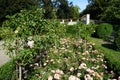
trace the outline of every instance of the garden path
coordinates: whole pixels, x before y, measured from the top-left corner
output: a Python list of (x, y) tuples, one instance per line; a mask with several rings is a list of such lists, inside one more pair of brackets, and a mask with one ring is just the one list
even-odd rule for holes
[(0, 41), (0, 66), (1, 66), (10, 60), (9, 56), (5, 54), (5, 50), (4, 50), (2, 45), (3, 43), (3, 41)]

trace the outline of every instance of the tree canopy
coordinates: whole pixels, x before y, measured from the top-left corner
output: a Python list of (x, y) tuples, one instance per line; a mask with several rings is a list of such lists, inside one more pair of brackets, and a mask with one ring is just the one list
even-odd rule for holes
[(38, 5), (38, 0), (0, 0), (0, 22), (4, 21), (5, 20), (5, 16), (8, 15), (12, 15), (18, 12), (20, 12), (20, 10), (24, 9), (28, 9), (32, 6)]
[(119, 24), (120, 18), (120, 3), (119, 5), (120, 1), (120, 0), (88, 0), (89, 3), (87, 7), (82, 13), (82, 15), (89, 13), (91, 15), (91, 19), (96, 19), (101, 20), (114, 24)]
[(110, 2), (109, 2), (107, 7), (106, 7), (104, 11), (101, 15), (102, 16), (101, 19), (111, 23), (114, 24), (120, 24), (119, 21), (120, 23), (120, 0), (110, 0)]
[(79, 16), (79, 7), (75, 6), (74, 7), (72, 2), (68, 2), (67, 0), (58, 0), (59, 3), (58, 6), (57, 14), (58, 18), (78, 18)]
[(0, 0), (0, 22), (3, 22), (6, 18), (7, 15), (12, 15), (16, 13), (20, 12), (20, 10), (32, 8), (30, 7), (35, 6), (41, 7), (44, 11), (44, 18), (50, 19), (54, 18), (52, 19), (61, 18), (78, 18), (79, 16), (79, 7), (73, 5), (73, 3), (68, 1), (69, 0), (14, 0), (16, 1), (12, 0)]

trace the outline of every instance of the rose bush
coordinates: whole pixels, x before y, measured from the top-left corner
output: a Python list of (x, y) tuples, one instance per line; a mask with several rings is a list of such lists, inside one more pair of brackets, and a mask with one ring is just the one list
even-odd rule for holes
[[(44, 60), (43, 67), (39, 67), (34, 70), (36, 71), (32, 73), (34, 74), (32, 77), (30, 76), (27, 77), (32, 80), (35, 78), (39, 79), (52, 80), (85, 80), (97, 80), (108, 79), (110, 74), (107, 71), (106, 73), (107, 66), (105, 65), (104, 56), (103, 54), (96, 50), (94, 50), (94, 43), (88, 42), (87, 41), (87, 46), (86, 46), (85, 45), (85, 40), (81, 39), (69, 38), (61, 38), (60, 41), (60, 45), (62, 46), (56, 47), (58, 46), (51, 47), (49, 51), (44, 58)], [(86, 51), (85, 49), (84, 51), (85, 48), (86, 47)]]

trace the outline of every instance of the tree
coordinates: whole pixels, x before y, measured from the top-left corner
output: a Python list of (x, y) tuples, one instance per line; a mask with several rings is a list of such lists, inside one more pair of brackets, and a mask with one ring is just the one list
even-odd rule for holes
[(24, 9), (28, 9), (32, 6), (35, 6), (39, 4), (39, 1), (37, 0), (0, 0), (0, 22), (2, 22), (6, 19), (5, 16), (8, 15), (12, 15), (18, 12), (20, 12), (20, 10)]
[(92, 19), (100, 19), (101, 15), (104, 11), (105, 8), (108, 4), (109, 0), (88, 0), (88, 3), (90, 4), (88, 4), (86, 9), (82, 12), (82, 15), (89, 13), (90, 14)]
[(100, 16), (102, 16), (101, 19), (110, 23), (119, 25), (120, 23), (119, 24), (120, 20), (120, 6), (119, 2), (120, 4), (120, 0), (110, 0), (109, 4), (108, 5), (105, 9), (102, 15)]
[(57, 0), (58, 5), (57, 6), (58, 9), (56, 15), (57, 13), (57, 17), (61, 19), (64, 18), (78, 18), (79, 16), (79, 9), (76, 5), (75, 7), (72, 2), (68, 2), (67, 0)]
[(78, 19), (79, 17), (79, 7), (77, 6), (70, 6), (69, 9), (68, 15), (69, 13), (68, 18)]
[(52, 19), (50, 18), (55, 18), (54, 7), (53, 1), (51, 0), (41, 0), (41, 6), (44, 10), (44, 17), (47, 18)]
[[(67, 16), (66, 13), (68, 12), (68, 1), (67, 0), (57, 0), (57, 3), (60, 3), (58, 4), (58, 10), (57, 10), (57, 13), (56, 13), (58, 18), (67, 18)], [(66, 13), (65, 13), (66, 12)]]

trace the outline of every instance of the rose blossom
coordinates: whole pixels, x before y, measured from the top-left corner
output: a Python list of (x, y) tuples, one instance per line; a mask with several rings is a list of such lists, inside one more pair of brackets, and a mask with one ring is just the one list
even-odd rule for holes
[(71, 75), (68, 80), (81, 80), (75, 76)]
[(58, 74), (64, 74), (62, 70), (57, 69), (56, 72)]
[(15, 30), (16, 35), (18, 32), (18, 30)]
[(50, 76), (49, 75), (48, 80), (53, 80), (53, 78), (54, 77)]
[(33, 39), (32, 41), (28, 41), (28, 43), (27, 43), (30, 48), (33, 48), (34, 44), (34, 43)]
[(72, 73), (74, 71), (74, 67), (71, 67), (70, 70)]
[(93, 78), (88, 74), (87, 73), (84, 77), (85, 80), (93, 80)]
[(59, 80), (61, 76), (60, 74), (55, 74), (54, 77), (55, 79)]
[(83, 69), (81, 68), (85, 69), (87, 68), (87, 67), (85, 63), (81, 63), (79, 67), (79, 69)]
[(87, 72), (91, 74), (91, 73), (95, 72), (89, 68), (85, 70), (87, 71)]
[(77, 77), (80, 77), (82, 74), (81, 73), (77, 73)]

